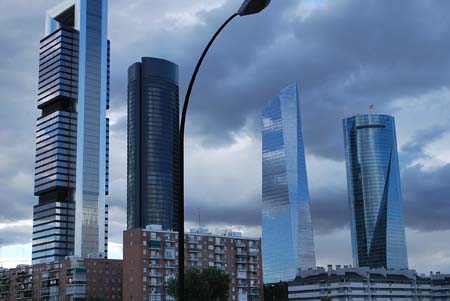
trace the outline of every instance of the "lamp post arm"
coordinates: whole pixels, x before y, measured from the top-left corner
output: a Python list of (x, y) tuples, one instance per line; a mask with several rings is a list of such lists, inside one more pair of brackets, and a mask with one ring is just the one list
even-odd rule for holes
[(188, 87), (183, 106), (180, 125), (179, 139), (179, 151), (180, 169), (179, 173), (180, 177), (179, 181), (180, 189), (180, 195), (178, 209), (178, 286), (178, 301), (184, 301), (184, 263), (185, 259), (184, 244), (184, 139), (186, 116), (190, 98), (197, 75), (204, 60), (211, 46), (222, 31), (238, 14), (236, 13), (226, 20), (222, 26), (216, 32), (207, 45), (198, 61)]
[(187, 110), (194, 83), (195, 83), (196, 78), (202, 64), (210, 48), (216, 39), (222, 31), (234, 18), (239, 15), (236, 13), (226, 20), (222, 26), (216, 32), (209, 42), (198, 61), (193, 74), (190, 81), (186, 94), (184, 103), (182, 113), (180, 128), (180, 133), (181, 137), (183, 136), (185, 127), (185, 122)]

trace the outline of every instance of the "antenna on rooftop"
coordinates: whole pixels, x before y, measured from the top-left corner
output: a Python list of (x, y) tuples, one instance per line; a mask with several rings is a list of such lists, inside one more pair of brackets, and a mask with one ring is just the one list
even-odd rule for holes
[(198, 228), (201, 229), (201, 212), (199, 207), (198, 210)]

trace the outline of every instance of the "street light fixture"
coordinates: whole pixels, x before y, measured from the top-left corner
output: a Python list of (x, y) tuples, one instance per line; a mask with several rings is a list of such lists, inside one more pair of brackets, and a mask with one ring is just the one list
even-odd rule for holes
[(256, 14), (262, 11), (263, 10), (270, 4), (271, 0), (258, 0), (260, 1), (252, 0), (246, 0), (242, 5), (238, 12), (238, 15), (243, 16), (254, 14)]
[(206, 55), (214, 42), (223, 29), (237, 16), (245, 16), (259, 13), (263, 10), (270, 4), (271, 0), (245, 0), (238, 12), (229, 17), (216, 32), (211, 39), (204, 50), (198, 61), (190, 81), (186, 94), (181, 116), (180, 127), (180, 137), (179, 135), (180, 142), (179, 146), (180, 158), (180, 196), (178, 210), (179, 217), (178, 229), (179, 233), (178, 246), (178, 300), (183, 301), (184, 299), (184, 261), (185, 257), (184, 238), (184, 139), (186, 116), (188, 106), (193, 87), (198, 73)]

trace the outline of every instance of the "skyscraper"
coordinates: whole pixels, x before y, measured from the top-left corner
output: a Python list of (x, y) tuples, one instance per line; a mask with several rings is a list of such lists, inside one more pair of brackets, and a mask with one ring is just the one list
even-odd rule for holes
[(344, 130), (349, 202), (351, 213), (351, 227), (354, 266), (363, 267), (397, 269), (408, 269), (408, 264), (401, 189), (394, 117), (374, 114), (372, 115), (358, 115), (343, 120)]
[(178, 66), (166, 60), (154, 58), (143, 58), (141, 62), (131, 65), (128, 71), (128, 169), (127, 192), (128, 229), (137, 228), (144, 228), (148, 225), (153, 224), (162, 225), (164, 230), (178, 230), (179, 174), (179, 103)]
[(291, 84), (285, 88), (266, 105), (262, 114), (262, 139), (263, 163), (262, 196), (263, 200), (262, 219), (263, 253), (263, 262), (264, 282), (269, 283), (293, 280), (299, 268), (304, 269), (315, 267), (315, 255), (308, 186), (299, 103), (297, 85)]
[(86, 256), (93, 253), (107, 256), (107, 208), (105, 197), (108, 192), (108, 136), (109, 128), (106, 113), (109, 106), (109, 44), (107, 38), (107, 0), (69, 0), (48, 11), (46, 18), (46, 36), (41, 40), (40, 47), (38, 107), (41, 114), (37, 121), (36, 147), (35, 195), (39, 197), (38, 205), (34, 206), (33, 239), (33, 264), (59, 260), (68, 255)]

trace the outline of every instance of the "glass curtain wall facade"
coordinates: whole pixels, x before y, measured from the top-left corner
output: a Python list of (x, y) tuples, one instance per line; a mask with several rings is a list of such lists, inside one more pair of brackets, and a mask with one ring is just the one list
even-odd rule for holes
[(374, 114), (370, 115), (358, 115), (343, 120), (344, 130), (349, 203), (351, 214), (351, 226), (352, 244), (354, 265), (360, 267), (396, 269), (408, 269), (408, 264), (402, 198), (399, 169), (395, 125), (394, 118), (390, 116)]
[(308, 186), (300, 111), (297, 84), (291, 84), (285, 88), (264, 107), (262, 114), (262, 175), (262, 197), (263, 201), (262, 218), (263, 254), (263, 270), (265, 283), (273, 283), (281, 281), (290, 281), (294, 279), (299, 268), (306, 269), (315, 267), (315, 255)]
[(128, 72), (128, 169), (127, 192), (127, 229), (138, 228), (144, 228), (148, 225), (153, 224), (162, 225), (163, 230), (178, 230), (179, 176), (179, 103), (178, 66), (170, 61), (156, 58), (143, 58), (141, 62), (131, 65)]
[(108, 233), (106, 196), (108, 192), (109, 138), (109, 127), (106, 112), (109, 106), (109, 43), (107, 39), (107, 0), (71, 0), (63, 3), (48, 11), (46, 18), (46, 36), (41, 40), (40, 47), (38, 98), (38, 108), (41, 114), (37, 120), (36, 143), (35, 194), (38, 198), (38, 204), (34, 206), (32, 259), (34, 264), (60, 260), (69, 255), (86, 256), (93, 253), (107, 256), (107, 237)]

